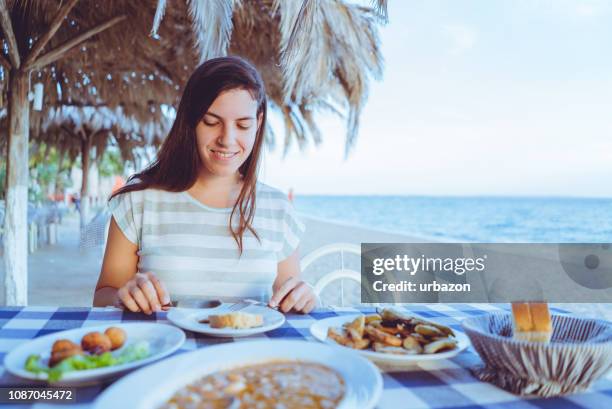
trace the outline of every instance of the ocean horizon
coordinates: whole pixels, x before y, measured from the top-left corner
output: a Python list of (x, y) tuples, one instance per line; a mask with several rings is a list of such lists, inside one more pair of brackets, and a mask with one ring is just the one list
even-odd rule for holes
[(295, 209), (304, 215), (326, 220), (392, 232), (430, 240), (456, 242), (588, 243), (612, 243), (612, 198), (496, 196), (411, 196), (389, 195), (297, 195), (294, 200)]

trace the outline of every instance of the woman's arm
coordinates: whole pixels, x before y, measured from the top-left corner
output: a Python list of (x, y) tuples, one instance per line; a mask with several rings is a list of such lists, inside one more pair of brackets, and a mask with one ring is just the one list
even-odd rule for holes
[(170, 297), (164, 286), (153, 273), (138, 273), (138, 246), (127, 239), (112, 216), (109, 230), (107, 244), (100, 275), (94, 295), (93, 306), (100, 306), (112, 305), (117, 306), (121, 304), (131, 311), (143, 311), (148, 314), (154, 311), (161, 311), (161, 306), (170, 303)]
[(277, 270), (277, 275), (273, 285), (273, 292), (277, 292), (280, 288), (286, 281), (292, 277), (299, 280), (301, 275), (300, 267), (299, 262), (299, 251), (297, 248), (289, 257), (282, 261), (278, 263)]
[(316, 305), (317, 299), (311, 287), (300, 279), (299, 251), (296, 249), (288, 258), (278, 263), (276, 279), (273, 284), (273, 295), (268, 304), (273, 307), (279, 306), (283, 312), (287, 312), (293, 309), (298, 312), (309, 313)]
[(95, 306), (117, 305), (118, 301), (117, 293), (120, 288), (136, 275), (137, 271), (138, 257), (137, 252), (139, 247), (128, 240), (118, 226), (114, 218), (111, 218), (106, 247), (105, 251), (100, 275), (95, 290), (93, 304)]

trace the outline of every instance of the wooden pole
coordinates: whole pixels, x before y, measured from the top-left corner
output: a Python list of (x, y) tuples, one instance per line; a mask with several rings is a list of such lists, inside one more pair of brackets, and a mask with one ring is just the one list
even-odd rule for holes
[(89, 190), (88, 183), (90, 163), (91, 137), (91, 133), (87, 132), (83, 132), (81, 142), (81, 150), (82, 180), (81, 189), (80, 224), (81, 230), (86, 226), (89, 210)]
[(17, 69), (21, 68), (21, 59), (17, 45), (17, 43), (7, 5), (5, 0), (0, 0), (0, 26), (4, 32), (5, 38), (8, 44), (8, 52), (9, 58), (13, 68)]
[(10, 73), (9, 96), (9, 120), (7, 170), (6, 209), (4, 229), (5, 233), (4, 245), (5, 278), (4, 282), (5, 300), (6, 305), (27, 306), (27, 292), (28, 288), (27, 273), (27, 212), (28, 166), (29, 112), (28, 89), (28, 74), (13, 69)]
[(125, 15), (120, 15), (109, 20), (89, 30), (66, 42), (41, 56), (36, 60), (29, 63), (30, 64), (25, 65), (26, 69), (39, 69), (63, 57), (67, 52), (85, 41), (91, 37), (111, 27), (127, 18)]
[[(0, 0), (0, 27), (3, 31), (5, 40), (8, 46), (8, 55), (11, 67), (9, 74), (8, 97), (9, 125), (7, 159), (6, 208), (4, 228), (5, 233), (4, 244), (5, 279), (4, 278), (5, 304), (23, 306), (27, 305), (27, 204), (28, 172), (29, 108), (28, 94), (29, 86), (29, 72), (35, 67), (40, 68), (59, 59), (69, 50), (96, 34), (116, 24), (127, 17), (125, 16), (116, 17), (78, 36), (35, 60), (23, 65), (14, 32), (6, 0)], [(47, 32), (53, 37), (53, 29)], [(2, 64), (8, 64), (3, 59)], [(43, 45), (38, 52), (42, 51)]]
[(24, 63), (27, 68), (38, 56), (60, 27), (65, 18), (79, 0), (70, 0), (62, 6), (51, 23), (48, 29), (36, 42), (30, 51)]
[(0, 64), (6, 71), (10, 71), (11, 67), (11, 63), (5, 58), (3, 54), (0, 53)]

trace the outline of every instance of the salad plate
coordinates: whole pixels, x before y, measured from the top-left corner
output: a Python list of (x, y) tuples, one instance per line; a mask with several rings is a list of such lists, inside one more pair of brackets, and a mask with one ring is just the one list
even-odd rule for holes
[[(155, 323), (128, 323), (126, 324), (112, 324), (100, 326), (92, 326), (57, 332), (36, 338), (13, 349), (7, 354), (4, 360), (4, 366), (7, 371), (14, 375), (24, 379), (46, 381), (59, 385), (80, 385), (118, 376), (136, 368), (168, 356), (180, 348), (186, 339), (183, 331), (171, 325)], [(49, 362), (53, 345), (57, 340), (68, 340), (80, 346), (82, 337), (91, 332), (103, 332), (110, 327), (116, 327), (122, 329), (126, 335), (124, 345), (114, 351), (96, 356), (86, 354), (76, 357), (69, 357), (50, 369)]]

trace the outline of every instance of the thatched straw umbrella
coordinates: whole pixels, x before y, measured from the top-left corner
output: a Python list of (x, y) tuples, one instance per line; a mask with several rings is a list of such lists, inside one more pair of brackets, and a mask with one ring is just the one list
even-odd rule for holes
[(347, 114), (347, 150), (357, 135), (359, 113), (365, 101), (369, 78), (380, 76), (382, 59), (378, 47), (376, 24), (384, 19), (385, 0), (378, 0), (374, 9), (359, 6), (340, 0), (263, 0), (253, 1), (223, 0), (213, 1), (177, 0), (166, 6), (166, 0), (145, 0), (138, 2), (127, 0), (0, 0), (0, 20), (6, 52), (0, 52), (0, 100), (7, 101), (9, 114), (7, 211), (5, 221), (5, 291), (7, 304), (27, 305), (27, 277), (26, 226), (28, 120), (30, 108), (27, 97), (31, 83), (40, 82), (44, 85), (46, 105), (103, 105), (113, 108), (122, 103), (175, 103), (180, 89), (198, 61), (228, 53), (243, 55), (253, 61), (262, 72), (272, 103), (285, 118), (285, 146), (293, 139), (303, 142), (309, 138), (316, 142), (322, 139), (312, 116), (318, 109), (329, 109)]
[(124, 107), (119, 106), (114, 109), (103, 106), (99, 107), (85, 106), (65, 106), (53, 107), (48, 110), (42, 121), (40, 128), (40, 136), (35, 137), (39, 141), (46, 140), (46, 147), (57, 145), (62, 153), (66, 151), (70, 153), (77, 151), (81, 156), (82, 179), (80, 194), (82, 206), (80, 208), (80, 226), (84, 227), (89, 217), (89, 172), (93, 161), (99, 161), (109, 145), (113, 144), (119, 147), (124, 161), (136, 161), (134, 154), (136, 148), (148, 146), (159, 146), (171, 128), (171, 118), (163, 114), (160, 106), (150, 105), (138, 109), (132, 108), (131, 114), (126, 114)]

